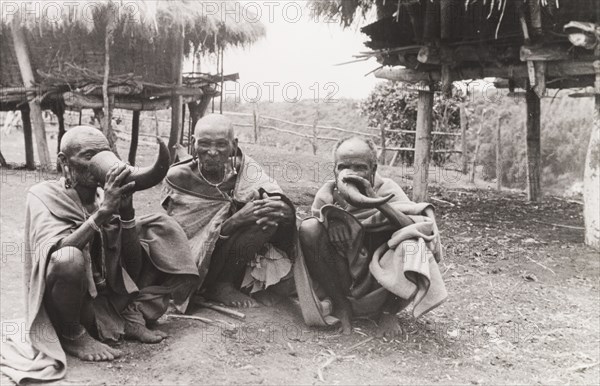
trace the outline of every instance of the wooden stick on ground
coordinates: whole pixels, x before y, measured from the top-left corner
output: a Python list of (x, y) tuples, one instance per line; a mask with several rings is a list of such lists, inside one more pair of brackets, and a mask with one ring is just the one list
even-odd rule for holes
[(585, 228), (583, 227), (567, 225), (558, 224), (540, 221), (536, 220), (531, 220), (534, 222), (547, 225), (564, 228), (580, 230), (584, 230)]
[(193, 303), (219, 312), (232, 317), (243, 320), (246, 318), (246, 315), (238, 311), (233, 310), (226, 307), (220, 306), (212, 303), (197, 299), (193, 299)]

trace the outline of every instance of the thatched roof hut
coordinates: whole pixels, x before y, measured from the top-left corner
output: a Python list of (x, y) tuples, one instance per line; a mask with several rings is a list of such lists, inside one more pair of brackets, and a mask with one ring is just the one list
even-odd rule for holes
[[(195, 73), (182, 77), (182, 56), (212, 53), (222, 56), (222, 51), (230, 46), (250, 45), (265, 35), (265, 27), (233, 3), (184, 0), (157, 1), (153, 0), (108, 0), (99, 2), (86, 0), (49, 2), (37, 1), (3, 2), (0, 29), (0, 66), (0, 110), (23, 109), (36, 96), (42, 108), (56, 110), (89, 108), (110, 110), (107, 106), (138, 111), (170, 108), (176, 96), (184, 103), (192, 103), (204, 100), (201, 105), (207, 107), (206, 99), (219, 94), (219, 86), (225, 80), (236, 80), (238, 75), (226, 76)], [(34, 85), (25, 83), (15, 44), (14, 29), (23, 32), (25, 50), (32, 68)], [(182, 113), (179, 109), (175, 122), (179, 128)]]
[[(512, 89), (519, 87), (526, 90), (527, 113), (528, 198), (533, 201), (541, 200), (540, 175), (540, 97), (544, 96), (547, 88), (575, 88), (595, 86), (594, 93), (582, 93), (578, 96), (596, 96), (595, 126), (590, 141), (585, 173), (590, 176), (589, 186), (596, 184), (586, 200), (586, 240), (600, 247), (600, 207), (598, 203), (600, 166), (598, 153), (600, 122), (600, 1), (596, 0), (313, 0), (312, 9), (318, 14), (338, 17), (342, 25), (347, 27), (355, 20), (373, 10), (377, 13), (377, 21), (361, 29), (371, 39), (366, 44), (371, 50), (356, 57), (376, 57), (382, 67), (374, 72), (376, 77), (397, 81), (425, 84), (426, 89), (419, 92), (419, 114), (424, 115), (430, 114), (432, 102), (431, 92), (440, 89), (449, 94), (453, 81), (492, 77), (497, 79), (496, 86)], [(415, 147), (415, 163), (428, 171), (431, 119), (421, 119), (418, 123)], [(415, 179), (414, 191), (419, 201), (426, 198), (427, 179)]]

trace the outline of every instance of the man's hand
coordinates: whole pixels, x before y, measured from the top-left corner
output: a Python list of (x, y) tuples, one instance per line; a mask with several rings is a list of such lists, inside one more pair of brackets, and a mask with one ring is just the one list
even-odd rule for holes
[(255, 222), (259, 225), (270, 226), (277, 226), (284, 223), (293, 223), (295, 215), (291, 207), (278, 196), (271, 196), (255, 201), (254, 200), (255, 206), (254, 214), (260, 218)]
[[(121, 186), (126, 177), (132, 172), (130, 170), (126, 165), (122, 164), (113, 166), (107, 173), (104, 189), (104, 199), (98, 211), (109, 214), (113, 214), (125, 207), (132, 209), (131, 202), (131, 197), (136, 183), (133, 181)], [(124, 207), (122, 203), (123, 196), (129, 196), (126, 200)]]
[(344, 223), (338, 220), (331, 220), (328, 224), (328, 233), (330, 241), (341, 255), (346, 255), (350, 248), (352, 243), (351, 234), (349, 227)]

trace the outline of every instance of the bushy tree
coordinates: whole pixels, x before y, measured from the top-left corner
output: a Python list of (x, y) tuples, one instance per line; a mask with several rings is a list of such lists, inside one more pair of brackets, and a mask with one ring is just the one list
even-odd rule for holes
[[(418, 93), (408, 85), (400, 82), (384, 82), (377, 85), (361, 105), (361, 113), (368, 118), (369, 126), (376, 129), (382, 125), (387, 129), (416, 131)], [(446, 99), (442, 98), (440, 93), (435, 93), (433, 111), (433, 131), (460, 132), (460, 105), (465, 99), (456, 93), (450, 98)], [(414, 148), (415, 134), (387, 132), (386, 137), (388, 146)], [(458, 137), (433, 135), (432, 150), (445, 149), (454, 149), (455, 142)], [(443, 165), (450, 157), (451, 153), (433, 153), (433, 162), (437, 165)], [(408, 164), (412, 164), (414, 157), (414, 152), (405, 151), (400, 154), (401, 161)]]

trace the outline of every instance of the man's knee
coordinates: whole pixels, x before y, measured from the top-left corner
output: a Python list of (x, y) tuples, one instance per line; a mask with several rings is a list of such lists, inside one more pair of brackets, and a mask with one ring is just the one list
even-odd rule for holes
[(85, 274), (85, 259), (82, 251), (74, 247), (64, 247), (52, 253), (48, 264), (47, 277), (55, 280), (59, 277), (64, 280), (81, 280)]
[(298, 234), (300, 242), (304, 245), (316, 245), (321, 236), (324, 229), (323, 224), (316, 218), (313, 217), (303, 220), (299, 228), (299, 232)]

